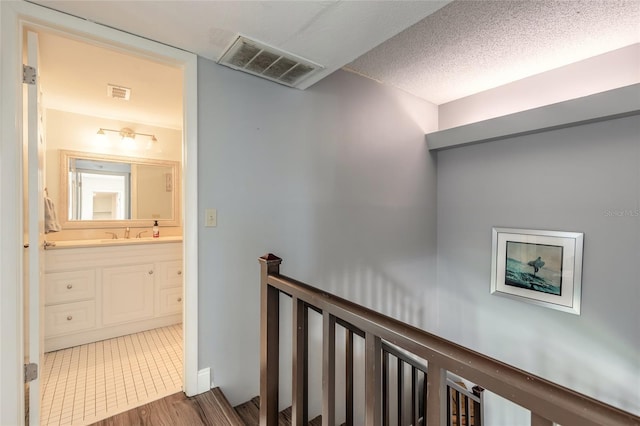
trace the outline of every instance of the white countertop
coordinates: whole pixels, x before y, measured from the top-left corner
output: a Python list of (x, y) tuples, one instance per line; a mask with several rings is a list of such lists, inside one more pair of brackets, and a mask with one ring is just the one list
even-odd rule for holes
[(182, 236), (168, 236), (155, 238), (151, 237), (123, 239), (125, 238), (113, 239), (99, 239), (79, 240), (57, 241), (48, 243), (53, 245), (46, 246), (46, 250), (52, 250), (70, 248), (95, 247), (120, 246), (127, 245), (154, 244), (173, 243), (182, 242), (183, 238)]

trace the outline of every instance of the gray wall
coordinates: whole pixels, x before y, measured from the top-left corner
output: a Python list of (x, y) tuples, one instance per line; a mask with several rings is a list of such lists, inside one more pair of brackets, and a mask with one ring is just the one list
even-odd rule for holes
[[(438, 153), (437, 189), (438, 215), (438, 307), (436, 331), (444, 337), (629, 411), (640, 413), (640, 222), (640, 116), (636, 116), (538, 134), (453, 149)], [(585, 232), (582, 289), (582, 314), (577, 316), (500, 297), (490, 295), (491, 230), (493, 226)], [(517, 414), (505, 409), (491, 412), (488, 424), (503, 425), (529, 424)]]
[(424, 134), (437, 128), (437, 111), (434, 105), (341, 70), (305, 91), (288, 88), (222, 67), (200, 58), (198, 73), (199, 101), (199, 217), (203, 220), (205, 207), (218, 208), (218, 228), (204, 228), (200, 222), (199, 253), (199, 339), (200, 343), (199, 366), (212, 366), (214, 384), (221, 387), (233, 405), (259, 394), (259, 268), (257, 258), (270, 251), (283, 258), (282, 272), (421, 327), (431, 321), (436, 255), (435, 162), (426, 148)]

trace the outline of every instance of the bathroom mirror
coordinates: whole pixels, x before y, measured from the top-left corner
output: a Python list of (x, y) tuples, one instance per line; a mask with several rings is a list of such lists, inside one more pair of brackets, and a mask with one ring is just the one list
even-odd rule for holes
[(179, 162), (61, 150), (60, 185), (61, 207), (58, 211), (59, 220), (64, 229), (149, 226), (156, 220), (163, 226), (180, 226), (180, 193)]

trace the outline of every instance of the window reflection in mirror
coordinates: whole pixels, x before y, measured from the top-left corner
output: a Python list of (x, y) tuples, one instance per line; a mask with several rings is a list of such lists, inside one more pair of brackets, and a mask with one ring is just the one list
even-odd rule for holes
[(94, 220), (131, 219), (130, 198), (131, 174), (131, 164), (106, 161), (91, 160), (76, 158), (69, 158), (69, 212), (68, 219), (73, 220)]
[(99, 155), (81, 152), (61, 151), (61, 188), (66, 188), (62, 195), (62, 202), (66, 207), (67, 213), (63, 219), (63, 228), (83, 228), (148, 225), (150, 220), (159, 220), (170, 226), (179, 226), (179, 185), (174, 184), (179, 181), (179, 162), (143, 159), (130, 157)]

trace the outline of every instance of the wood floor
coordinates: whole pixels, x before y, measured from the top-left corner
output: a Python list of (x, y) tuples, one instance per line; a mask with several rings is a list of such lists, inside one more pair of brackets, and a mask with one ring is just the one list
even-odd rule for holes
[[(200, 426), (208, 425), (223, 426), (259, 426), (259, 396), (233, 409), (220, 389), (216, 388), (208, 392), (189, 398), (180, 392), (103, 420), (94, 424), (96, 426)], [(280, 413), (279, 426), (286, 426), (291, 425), (291, 409), (289, 408)], [(321, 426), (321, 415), (309, 422), (309, 426)]]
[[(248, 426), (259, 426), (259, 407), (260, 401), (259, 397), (254, 397), (253, 399), (234, 408), (242, 419), (243, 423), (241, 424)], [(279, 426), (288, 426), (292, 424), (291, 411), (291, 407), (290, 407), (279, 413)], [(309, 421), (308, 426), (322, 426), (321, 416), (319, 416)]]
[(184, 393), (180, 392), (144, 405), (95, 423), (96, 426), (141, 426), (145, 425), (162, 426), (202, 426), (206, 425), (227, 426), (241, 426), (246, 425), (231, 406), (218, 387), (208, 392), (190, 398), (186, 397)]

